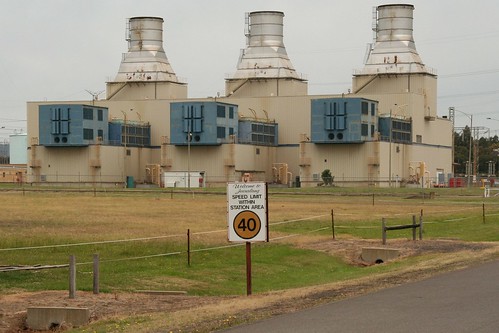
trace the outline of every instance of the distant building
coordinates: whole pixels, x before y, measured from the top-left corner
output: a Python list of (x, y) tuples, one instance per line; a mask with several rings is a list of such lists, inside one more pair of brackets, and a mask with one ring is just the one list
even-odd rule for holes
[(3, 142), (5, 143), (0, 143), (0, 164), (9, 164), (9, 158), (10, 160), (9, 154), (10, 144), (7, 142)]
[[(246, 29), (247, 47), (242, 51), (236, 71), (226, 78), (226, 95), (209, 98), (187, 98), (187, 83), (179, 80), (167, 58), (162, 45), (162, 19), (155, 17), (135, 17), (130, 19), (127, 32), (129, 49), (123, 58), (116, 79), (107, 83), (107, 99), (89, 102), (77, 101), (28, 102), (28, 179), (34, 183), (86, 184), (104, 186), (134, 186), (137, 182), (167, 186), (165, 179), (177, 179), (180, 186), (190, 186), (192, 174), (204, 186), (221, 186), (230, 181), (240, 181), (244, 175), (250, 175), (252, 179), (287, 185), (314, 186), (322, 184), (321, 172), (330, 169), (336, 185), (394, 186), (409, 182), (417, 186), (429, 186), (438, 179), (448, 178), (452, 171), (452, 124), (447, 119), (437, 117), (437, 74), (424, 64), (416, 50), (412, 31), (414, 6), (402, 4), (378, 6), (375, 21), (376, 37), (363, 68), (354, 72), (351, 93), (308, 96), (308, 80), (294, 69), (283, 42), (283, 12), (261, 11), (248, 13)], [(174, 187), (177, 181), (167, 181)]]
[(10, 163), (20, 165), (24, 164), (25, 166), (27, 163), (27, 133), (20, 133), (18, 134), (13, 134), (9, 136), (10, 146), (9, 144), (9, 149)]

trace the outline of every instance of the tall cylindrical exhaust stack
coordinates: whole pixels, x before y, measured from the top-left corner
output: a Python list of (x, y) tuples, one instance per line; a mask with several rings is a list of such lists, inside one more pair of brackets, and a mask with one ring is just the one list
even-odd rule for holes
[(156, 17), (133, 17), (128, 20), (127, 33), (127, 39), (129, 43), (128, 52), (124, 54), (117, 74), (113, 82), (160, 81), (165, 82), (179, 82), (177, 77), (170, 64), (163, 48), (163, 19)]
[[(175, 99), (187, 97), (187, 84), (183, 82), (177, 77), (170, 64), (163, 48), (163, 19), (158, 17), (134, 17), (127, 20), (126, 35), (126, 39), (128, 42), (128, 52), (123, 54), (120, 66), (115, 79), (106, 83), (107, 100), (135, 100), (158, 99)], [(141, 85), (133, 84), (137, 82), (141, 82)]]
[(248, 46), (255, 47), (279, 47), (284, 48), (283, 35), (283, 20), (284, 14), (281, 12), (252, 12), (249, 16), (249, 25), (247, 34), (248, 40)]
[(356, 72), (356, 74), (365, 75), (387, 73), (427, 73), (431, 74), (432, 70), (426, 67), (422, 61), (416, 49), (413, 36), (413, 16), (414, 6), (407, 4), (390, 4), (388, 5), (381, 5), (376, 8), (375, 23), (372, 27), (376, 34), (375, 41), (371, 46), (363, 69)]
[(246, 40), (246, 48), (242, 50), (237, 66), (236, 72), (226, 77), (226, 96), (252, 97), (259, 96), (306, 95), (308, 88), (307, 79), (303, 75), (296, 72), (287, 54), (283, 39), (283, 23), (284, 13), (277, 11), (256, 11), (246, 14), (245, 30)]
[(393, 41), (400, 41), (410, 43), (412, 43), (412, 48), (414, 48), (413, 31), (413, 14), (414, 6), (410, 5), (385, 5), (377, 7), (377, 18), (376, 41), (380, 42)]
[(266, 78), (288, 78), (301, 79), (300, 75), (296, 72), (287, 54), (283, 40), (283, 21), (284, 13), (276, 11), (259, 11), (248, 13), (246, 25), (247, 47), (242, 51), (236, 71), (229, 79)]
[[(352, 82), (352, 93), (361, 94), (379, 102), (379, 112), (395, 117), (411, 118), (415, 121), (422, 118), (426, 121), (434, 121), (437, 117), (437, 78), (436, 71), (423, 63), (416, 49), (413, 33), (413, 20), (414, 6), (409, 4), (389, 4), (376, 7), (373, 11), (373, 31), (375, 31), (375, 38), (372, 44), (369, 44), (363, 69), (354, 71)], [(410, 102), (422, 96), (421, 106)]]

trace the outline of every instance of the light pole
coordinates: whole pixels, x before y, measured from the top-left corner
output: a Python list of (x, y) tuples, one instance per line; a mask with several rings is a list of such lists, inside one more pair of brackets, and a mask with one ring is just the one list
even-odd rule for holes
[[(497, 161), (497, 156), (499, 156), (499, 149), (495, 149), (493, 150), (496, 154), (496, 161), (493, 161), (494, 165), (494, 173), (493, 171), (494, 175), (495, 177), (496, 175), (495, 168)], [(499, 123), (499, 119), (492, 118), (490, 117), (485, 118), (488, 120), (498, 121)], [(497, 134), (497, 131), (496, 132)]]
[(127, 115), (125, 111), (121, 110), (120, 110), (124, 116), (123, 134), (124, 152), (123, 163), (124, 163), (123, 167), (124, 177), (124, 186), (126, 189), (127, 185), (127, 181), (126, 166), (127, 144)]
[[(499, 121), (499, 119), (496, 119), (488, 117), (486, 118), (489, 120)], [(497, 136), (497, 130), (495, 130), (496, 134)]]
[(188, 127), (188, 135), (187, 139), (188, 151), (187, 168), (188, 173), (187, 175), (188, 189), (190, 192), (191, 187), (190, 180), (190, 163), (191, 147), (191, 143), (192, 135), (190, 127), (190, 121)]
[[(125, 111), (121, 110), (120, 110), (124, 116), (124, 126), (123, 124), (124, 132), (123, 138), (124, 144), (124, 164), (123, 168), (125, 181), (124, 180), (125, 188), (126, 188), (128, 184), (127, 183), (126, 160), (127, 162), (127, 143), (128, 139), (127, 134), (128, 130), (127, 129), (127, 114)], [(130, 111), (133, 111), (133, 109), (130, 109)]]
[(390, 107), (390, 112), (389, 123), (390, 126), (389, 131), (389, 186), (391, 189), (392, 185), (391, 178), (392, 170), (391, 172), (392, 164), (392, 128), (393, 124), (392, 115), (392, 110)]
[[(455, 118), (453, 113), (456, 111), (461, 113), (470, 119), (470, 131), (469, 148), (468, 161), (469, 161), (467, 170), (468, 174), (468, 184), (467, 182), (468, 187), (471, 187), (471, 180), (473, 167), (471, 158), (472, 158), (473, 133), (473, 115), (464, 112), (456, 109), (454, 107), (450, 107), (449, 110), (453, 123), (453, 133), (454, 131), (454, 126)], [(452, 144), (454, 148), (454, 141)], [(451, 162), (454, 163), (454, 160)]]

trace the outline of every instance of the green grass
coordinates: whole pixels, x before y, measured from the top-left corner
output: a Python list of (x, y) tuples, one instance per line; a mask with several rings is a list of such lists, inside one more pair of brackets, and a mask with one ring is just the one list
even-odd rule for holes
[[(101, 286), (103, 291), (149, 289), (164, 290), (185, 290), (194, 295), (223, 295), (244, 294), (246, 290), (245, 245), (231, 248), (191, 253), (191, 266), (187, 265), (186, 254), (146, 259), (108, 262), (101, 255)], [(253, 287), (254, 292), (260, 292), (305, 286), (335, 281), (364, 274), (360, 268), (350, 266), (338, 259), (315, 251), (299, 249), (284, 244), (254, 244), (252, 248), (252, 264), (254, 280)], [(68, 268), (57, 269), (1, 273), (0, 290), (8, 290), (12, 288), (19, 288), (31, 291), (50, 289), (68, 289)], [(90, 263), (77, 266), (77, 284), (79, 290), (92, 290), (92, 256), (81, 254), (77, 257)], [(127, 257), (145, 254), (135, 252), (136, 248), (130, 246), (129, 250), (115, 255)]]
[[(104, 192), (94, 198), (92, 193), (62, 193), (31, 192), (24, 197), (18, 193), (3, 195), (6, 206), (0, 214), (0, 265), (67, 264), (69, 255), (76, 255), (77, 264), (77, 290), (92, 290), (92, 258), (94, 253), (99, 253), (101, 261), (101, 289), (105, 292), (127, 291), (140, 289), (163, 290), (184, 290), (193, 295), (240, 295), (246, 292), (245, 263), (245, 246), (240, 246), (193, 252), (191, 266), (187, 266), (186, 237), (119, 243), (6, 251), (1, 249), (87, 242), (95, 240), (121, 239), (184, 232), (184, 226), (170, 229), (176, 221), (170, 221), (169, 215), (176, 206), (189, 207), (193, 201), (197, 210), (202, 208), (201, 202), (206, 202), (206, 209), (221, 206), (210, 213), (210, 218), (219, 220), (208, 231), (224, 227), (225, 196), (212, 196), (175, 193), (175, 199), (169, 200), (169, 192), (149, 191)], [(270, 195), (270, 204), (276, 203), (271, 215), (279, 214), (275, 221), (290, 221), (270, 226), (271, 236), (302, 235), (313, 238), (332, 235), (330, 209), (335, 208), (336, 239), (348, 238), (375, 239), (381, 241), (381, 216), (386, 216), (387, 225), (411, 224), (413, 219), (408, 210), (417, 212), (424, 208), (424, 239), (456, 239), (464, 241), (499, 241), (499, 203), (496, 197), (486, 201), (486, 221), (482, 221), (482, 198), (477, 195), (470, 197), (474, 189), (435, 189), (439, 196), (433, 200), (407, 199), (415, 191), (380, 189), (374, 207), (370, 197), (356, 189), (332, 188), (320, 188), (315, 190), (301, 189), (306, 195), (297, 196), (291, 193), (294, 189)], [(385, 265), (361, 268), (349, 265), (341, 260), (321, 252), (298, 248), (292, 245), (292, 237), (287, 242), (254, 243), (252, 247), (253, 289), (255, 293), (334, 282), (390, 270), (403, 265), (410, 265), (411, 260)], [(56, 269), (0, 273), (0, 294), (23, 290), (68, 290), (68, 267)], [(216, 237), (206, 235), (193, 237), (191, 247), (195, 250), (228, 245), (224, 235), (218, 233)], [(324, 211), (293, 212), (291, 208), (303, 202), (323, 203)], [(412, 230), (389, 231), (388, 239), (412, 239)], [(196, 226), (196, 218), (206, 213), (196, 211), (193, 219), (187, 216), (184, 223)], [(292, 222), (296, 217), (323, 215), (316, 219)], [(138, 222), (127, 224), (126, 230), (120, 230), (123, 218)], [(132, 259), (176, 252), (180, 254), (148, 258)], [(347, 196), (323, 196), (347, 191)], [(131, 205), (135, 203), (146, 207), (139, 211)], [(74, 206), (75, 202), (82, 207), (67, 209), (63, 205)], [(90, 220), (82, 218), (83, 211)]]

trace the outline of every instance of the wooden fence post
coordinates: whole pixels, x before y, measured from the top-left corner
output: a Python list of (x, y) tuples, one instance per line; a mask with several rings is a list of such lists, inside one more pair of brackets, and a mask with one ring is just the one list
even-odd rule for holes
[(385, 218), (382, 218), (382, 244), (385, 245), (386, 245), (386, 223)]
[(188, 265), (190, 268), (191, 264), (191, 259), (190, 242), (190, 229), (188, 229), (187, 232), (187, 253)]
[(99, 284), (100, 277), (99, 270), (99, 254), (94, 254), (93, 257), (93, 294), (99, 294), (100, 289)]
[(334, 209), (331, 210), (332, 224), (333, 240), (335, 240), (335, 230), (334, 215)]
[(416, 239), (416, 217), (414, 214), (412, 217), (412, 222), (413, 226), (412, 229), (413, 241), (417, 240)]
[(482, 207), (482, 220), (484, 224), (485, 222), (485, 205), (483, 202)]
[(69, 296), (70, 300), (75, 298), (76, 290), (76, 262), (75, 257), (74, 255), (70, 255), (69, 260), (70, 261), (69, 266)]
[(419, 219), (419, 240), (422, 240), (423, 238), (423, 216), (421, 215)]

